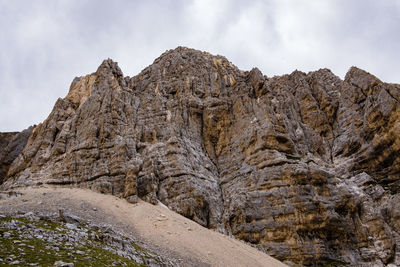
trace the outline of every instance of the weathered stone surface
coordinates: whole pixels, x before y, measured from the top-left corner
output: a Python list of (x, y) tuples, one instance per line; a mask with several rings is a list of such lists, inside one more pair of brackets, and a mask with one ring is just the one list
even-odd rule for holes
[(0, 185), (3, 181), (6, 177), (9, 168), (12, 163), (23, 150), (31, 133), (33, 129), (33, 126), (26, 129), (21, 132), (0, 133)]
[(33, 131), (25, 148), (12, 165), (3, 188), (45, 183), (56, 184), (70, 184), (124, 197), (133, 202), (139, 197), (152, 203), (160, 201), (172, 209), (204, 226), (235, 236), (286, 262), (309, 265), (340, 261), (356, 266), (383, 266), (391, 263), (399, 265), (400, 175), (400, 85), (383, 83), (371, 74), (353, 67), (343, 81), (326, 69), (306, 74), (298, 71), (291, 74), (269, 78), (256, 69), (247, 72), (239, 70), (225, 58), (190, 49), (180, 47), (165, 53), (134, 78), (124, 77), (117, 64), (109, 60), (104, 61), (95, 73), (75, 79), (67, 96), (58, 100), (48, 118)]
[(0, 261), (1, 266), (61, 266), (65, 267), (84, 266), (182, 266), (172, 261), (138, 245), (134, 240), (119, 233), (110, 225), (97, 225), (90, 221), (80, 219), (79, 222), (72, 220), (75, 216), (71, 214), (58, 219), (54, 214), (34, 212), (30, 212), (23, 214), (0, 214), (0, 226), (2, 230), (1, 240)]
[(19, 133), (17, 132), (8, 132), (6, 133), (0, 133), (0, 160), (0, 184), (2, 183), (4, 178), (6, 177), (8, 170), (9, 167), (12, 162), (16, 157), (12, 158), (11, 161), (3, 159), (5, 153), (4, 152), (6, 149), (11, 140), (12, 139)]

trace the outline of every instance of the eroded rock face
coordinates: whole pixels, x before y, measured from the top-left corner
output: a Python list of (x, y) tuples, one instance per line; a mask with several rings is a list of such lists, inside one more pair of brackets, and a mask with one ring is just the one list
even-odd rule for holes
[(296, 71), (289, 75), (267, 78), (256, 68), (248, 72), (241, 71), (223, 57), (180, 47), (165, 53), (134, 78), (124, 77), (116, 62), (105, 60), (95, 73), (75, 79), (67, 96), (58, 100), (48, 118), (34, 129), (24, 150), (12, 164), (3, 188), (47, 183), (52, 184), (70, 184), (124, 197), (130, 200), (137, 196), (152, 203), (160, 201), (170, 208), (202, 225), (236, 237), (256, 245), (260, 249), (285, 262), (309, 265), (340, 261), (355, 265), (376, 266), (393, 263), (400, 264), (399, 246), (400, 196), (399, 192), (400, 160), (400, 85), (382, 83), (370, 73), (352, 67), (343, 81), (326, 69), (306, 74)]
[(24, 148), (31, 133), (34, 127), (32, 126), (26, 129), (21, 132), (16, 132), (0, 133), (0, 184), (2, 184), (6, 177), (8, 172), (8, 170), (13, 161), (17, 158)]

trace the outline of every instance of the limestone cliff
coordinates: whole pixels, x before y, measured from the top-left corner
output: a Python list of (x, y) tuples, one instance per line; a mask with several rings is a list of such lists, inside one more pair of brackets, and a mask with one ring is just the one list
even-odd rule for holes
[(389, 264), (400, 264), (400, 136), (400, 85), (383, 83), (368, 72), (352, 67), (343, 81), (325, 68), (308, 74), (296, 71), (289, 75), (268, 78), (255, 68), (248, 72), (240, 70), (223, 57), (181, 47), (164, 53), (138, 75), (132, 78), (124, 76), (115, 62), (106, 59), (95, 73), (74, 79), (67, 97), (57, 101), (49, 117), (34, 129), (23, 151), (11, 165), (3, 188), (45, 184), (67, 184), (125, 197), (132, 202), (138, 197), (153, 203), (160, 201), (173, 210), (205, 226), (249, 242), (269, 254), (289, 264), (313, 265), (339, 261), (356, 266), (383, 266)]
[(26, 129), (21, 132), (12, 132), (0, 133), (0, 184), (2, 184), (7, 175), (9, 167), (12, 163), (18, 156), (22, 152), (33, 129), (33, 126)]

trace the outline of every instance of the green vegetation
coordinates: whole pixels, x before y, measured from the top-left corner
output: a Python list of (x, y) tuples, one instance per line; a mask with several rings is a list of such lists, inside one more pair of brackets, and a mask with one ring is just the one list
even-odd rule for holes
[[(87, 238), (69, 243), (68, 235), (72, 230), (60, 223), (44, 221), (32, 221), (26, 218), (7, 218), (0, 218), (0, 266), (8, 266), (12, 262), (18, 262), (17, 266), (30, 266), (32, 264), (37, 264), (37, 266), (54, 266), (55, 261), (61, 261), (69, 263), (74, 263), (75, 266), (147, 266), (116, 254), (114, 248), (101, 242), (98, 238), (94, 238), (89, 234)], [(53, 234), (59, 237), (65, 237), (62, 241), (58, 239), (53, 242), (49, 242), (49, 238), (43, 238), (44, 235), (51, 238)], [(34, 234), (33, 231), (28, 231), (25, 229), (36, 229), (39, 234)], [(138, 250), (144, 250), (135, 243), (134, 248)]]

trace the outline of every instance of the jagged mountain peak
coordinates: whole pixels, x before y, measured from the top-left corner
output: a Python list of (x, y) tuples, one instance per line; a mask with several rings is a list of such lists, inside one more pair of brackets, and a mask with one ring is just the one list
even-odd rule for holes
[[(224, 72), (228, 72), (233, 75), (240, 72), (238, 68), (235, 66), (223, 56), (215, 55), (195, 49), (180, 46), (178, 47), (164, 52), (161, 56), (154, 60), (153, 64), (143, 70), (139, 75), (149, 73), (154, 71), (159, 72), (163, 75), (178, 75), (183, 76), (188, 75), (195, 76), (199, 76), (206, 72), (211, 73), (217, 71)], [(152, 73), (152, 75), (156, 75), (160, 73)]]
[(348, 71), (345, 76), (345, 80), (348, 80), (354, 77), (360, 76), (364, 77), (366, 76), (370, 76), (372, 78), (379, 80), (379, 79), (375, 77), (375, 76), (368, 72), (358, 67), (354, 66), (352, 66)]
[(159, 57), (153, 61), (156, 63), (163, 60), (169, 60), (172, 58), (176, 57), (180, 57), (184, 59), (196, 59), (201, 58), (206, 61), (212, 60), (214, 59), (218, 59), (222, 61), (228, 61), (224, 56), (218, 55), (213, 55), (208, 52), (198, 50), (191, 48), (180, 46), (179, 46), (174, 49), (171, 49), (166, 51)]
[(96, 72), (97, 75), (103, 74), (111, 74), (115, 76), (117, 77), (115, 78), (123, 77), (123, 74), (119, 66), (118, 67), (118, 63), (109, 58), (107, 59), (105, 59), (98, 68)]

